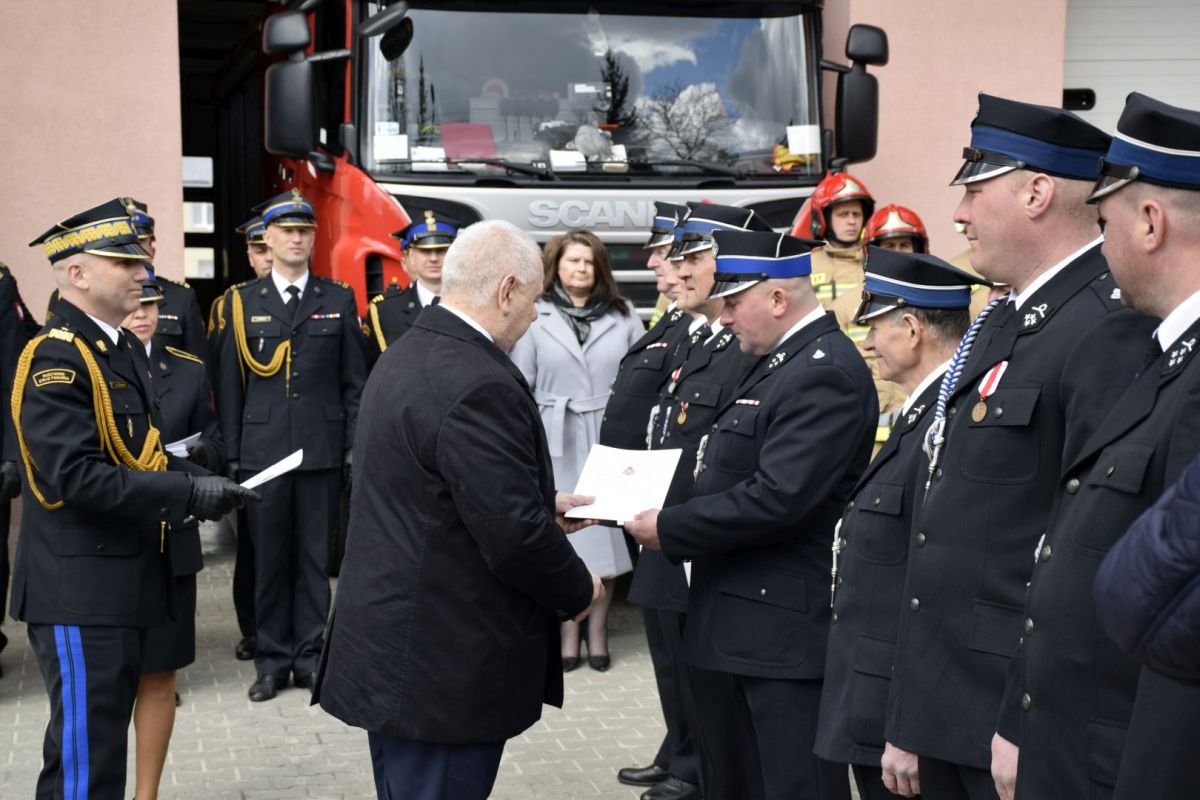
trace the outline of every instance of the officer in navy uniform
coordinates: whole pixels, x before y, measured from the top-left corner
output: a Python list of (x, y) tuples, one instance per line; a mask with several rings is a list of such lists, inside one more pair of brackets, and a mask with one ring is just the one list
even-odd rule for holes
[[(993, 744), (1001, 750), (1020, 733), (1001, 726), (1002, 741), (993, 742), (1008, 667), (1023, 627), (1022, 603), (1035, 547), (1046, 526), (1065, 452), (1076, 452), (1130, 376), (1104, 370), (1121, 359), (1090, 359), (1075, 348), (1090, 339), (1105, 316), (1120, 309), (1120, 293), (1101, 254), (1099, 221), (1084, 203), (1110, 137), (1070, 112), (981, 94), (965, 162), (952, 184), (963, 186), (964, 196), (955, 214), (972, 246), (972, 266), (986, 278), (1009, 285), (1013, 291), (982, 311), (960, 345), (961, 369), (952, 374), (947, 403), (938, 406), (919, 469), (923, 484), (915, 514), (889, 702), (883, 770), (888, 789), (916, 779), (928, 797), (994, 798), (997, 794), (990, 770)], [(1066, 365), (1088, 363), (1103, 380), (1086, 374), (1077, 384), (1061, 380)]]
[(54, 319), (24, 349), (16, 369), (12, 406), (26, 489), (13, 581), (12, 614), (24, 622), (48, 691), (50, 712), (37, 791), (38, 797), (120, 797), (124, 793), (127, 731), (139, 679), (147, 628), (164, 622), (176, 609), (167, 539), (183, 518), (217, 519), (254, 494), (187, 461), (165, 454), (155, 411), (145, 350), (118, 327), (127, 314), (138, 307), (148, 259), (122, 201), (115, 199), (66, 219), (36, 239), (51, 263), (60, 295)]
[[(25, 345), (40, 329), (21, 297), (15, 279), (7, 265), (0, 261), (0, 378), (3, 382), (4, 397), (10, 397), (14, 372), (21, 352)], [(21, 482), (19, 464), (19, 452), (10, 414), (4, 413), (0, 422), (0, 624), (2, 624), (8, 593), (10, 573), (9, 547), (10, 509), (11, 501), (20, 494)], [(7, 647), (7, 637), (0, 630), (0, 653)], [(0, 678), (4, 675), (0, 663)]]
[[(235, 646), (234, 654), (237, 660), (253, 660), (255, 651), (254, 558), (252, 539), (243, 509), (238, 512), (236, 519), (236, 545), (232, 584), (233, 605), (241, 638)], [(234, 230), (245, 236), (247, 260), (257, 280), (270, 274), (272, 263), (271, 252), (263, 240), (265, 228), (260, 217), (256, 215)], [(207, 332), (209, 351), (211, 355), (210, 372), (220, 374), (217, 362), (221, 349), (221, 338), (226, 332), (223, 315), (225, 305), (231, 292), (237, 287), (248, 285), (248, 281), (229, 288), (217, 298), (211, 306)]]
[(403, 289), (393, 283), (385, 293), (372, 299), (363, 328), (367, 343), (368, 366), (372, 367), (384, 350), (397, 339), (411, 328), (417, 317), (424, 308), (437, 303), (441, 288), (441, 269), (445, 254), (457, 235), (457, 227), (435, 217), (432, 211), (426, 211), (423, 220), (414, 222), (392, 235), (402, 241), (403, 265), (410, 279), (409, 285)]
[(828, 555), (836, 520), (870, 456), (879, 409), (870, 371), (833, 316), (819, 306), (810, 280), (811, 256), (806, 242), (776, 233), (716, 231), (717, 271), (713, 296), (726, 299), (722, 321), (733, 330), (742, 349), (759, 357), (756, 366), (714, 413), (715, 421), (700, 444), (693, 497), (679, 506), (643, 512), (625, 526), (648, 549), (660, 548), (672, 563), (692, 562), (683, 650), (700, 725), (705, 797), (710, 800), (848, 797), (847, 773), (812, 755), (828, 631)]
[(311, 689), (329, 609), (330, 592), (327, 574), (330, 534), (336, 522), (344, 469), (349, 469), (359, 398), (367, 371), (353, 292), (345, 283), (310, 273), (308, 265), (315, 237), (315, 217), (311, 204), (296, 189), (274, 197), (256, 209), (265, 223), (265, 240), (274, 255), (271, 275), (234, 288), (224, 306), (225, 331), (219, 360), (218, 413), (230, 468), (251, 475), (303, 448), (303, 461), (299, 469), (262, 486), (263, 501), (248, 508), (247, 519), (254, 546), (257, 677), (248, 694), (253, 701), (270, 700), (291, 680), (298, 687)]
[(987, 283), (932, 256), (867, 247), (863, 298), (853, 320), (869, 328), (862, 347), (875, 356), (880, 376), (908, 394), (886, 440), (858, 482), (844, 510), (833, 540), (832, 616), (815, 752), (824, 759), (851, 766), (861, 799), (886, 800), (895, 796), (883, 786), (880, 762), (884, 744), (884, 722), (908, 547), (909, 529), (918, 487), (917, 464), (925, 431), (932, 419), (941, 379), (968, 324), (972, 287)]
[[(1092, 197), (1107, 224), (1104, 251), (1126, 304), (1149, 315), (1130, 348), (1137, 357), (1128, 370), (1138, 374), (1079, 453), (1065, 461), (1054, 494), (1055, 508), (1037, 553), (1025, 607), (1024, 634), (1004, 705), (1019, 720), (1020, 754), (1015, 783), (1021, 797), (1111, 797), (1139, 798), (1200, 797), (1200, 781), (1194, 763), (1194, 736), (1200, 728), (1200, 688), (1142, 668), (1097, 629), (1092, 587), (1103, 556), (1200, 452), (1200, 360), (1193, 358), (1200, 336), (1200, 236), (1200, 112), (1180, 109), (1134, 92), (1128, 98)], [(1109, 346), (1091, 350), (1092, 360), (1118, 357)]]
[[(690, 203), (680, 226), (680, 237), (669, 256), (680, 276), (678, 306), (693, 317), (688, 338), (670, 362), (657, 404), (651, 409), (646, 424), (650, 449), (683, 449), (664, 506), (679, 505), (692, 497), (697, 449), (720, 407), (758, 359), (741, 351), (732, 331), (720, 324), (725, 300), (710, 296), (716, 268), (712, 235), (716, 230), (766, 229), (765, 223), (747, 209), (713, 204)], [(660, 551), (648, 550), (639, 555), (630, 591), (630, 600), (641, 605), (647, 617), (654, 616), (646, 628), (669, 736), (675, 739), (675, 751), (669, 755), (668, 777), (641, 796), (647, 800), (679, 800), (700, 797), (700, 756), (690, 730), (691, 693), (680, 654), (687, 607), (688, 586), (683, 565), (670, 563)]]

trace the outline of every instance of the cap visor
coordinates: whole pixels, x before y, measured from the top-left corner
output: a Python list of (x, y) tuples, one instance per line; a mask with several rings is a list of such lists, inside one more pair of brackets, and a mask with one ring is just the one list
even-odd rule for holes
[(268, 224), (280, 227), (309, 228), (316, 228), (316, 220), (298, 217), (285, 217), (273, 220)]
[(120, 259), (149, 260), (151, 255), (138, 243), (130, 243), (128, 244), (117, 244), (105, 245), (95, 248), (85, 248), (83, 252), (93, 255), (109, 258)]
[(1097, 203), (1101, 199), (1117, 191), (1133, 181), (1135, 179), (1113, 175), (1104, 175), (1096, 182), (1091, 193), (1087, 198), (1085, 202), (1089, 204)]
[(1016, 166), (995, 164), (984, 161), (966, 161), (951, 182), (950, 186), (961, 185), (986, 180), (1015, 170)]
[(726, 297), (748, 289), (762, 281), (757, 278), (743, 281), (716, 281), (708, 296), (711, 299)]
[(872, 298), (862, 302), (856, 312), (853, 320), (855, 324), (862, 324), (872, 318), (893, 310), (899, 307), (897, 303), (885, 303)]
[(674, 240), (673, 236), (673, 232), (659, 234), (657, 233), (651, 235), (648, 241), (643, 246), (643, 250), (650, 250), (664, 245), (673, 244)]

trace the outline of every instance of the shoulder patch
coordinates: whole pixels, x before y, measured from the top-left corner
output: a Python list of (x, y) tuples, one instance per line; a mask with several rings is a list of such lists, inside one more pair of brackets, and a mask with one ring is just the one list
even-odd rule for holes
[(170, 346), (165, 346), (165, 350), (176, 357), (194, 362), (203, 365), (204, 361), (200, 358), (189, 352)]
[(1110, 310), (1116, 310), (1123, 307), (1121, 288), (1117, 285), (1110, 272), (1104, 272), (1089, 285), (1104, 306)]
[(190, 285), (185, 281), (187, 280), (181, 281), (172, 279), (167, 276), (163, 275), (157, 275), (158, 279), (181, 287), (191, 289)]
[(31, 379), (36, 388), (41, 388), (46, 385), (55, 384), (70, 384), (74, 382), (76, 375), (75, 370), (62, 368), (53, 368), (40, 371), (32, 375)]
[(74, 342), (75, 334), (71, 331), (60, 328), (51, 328), (46, 334), (48, 338), (54, 339), (66, 342)]
[(385, 299), (385, 294), (379, 294), (372, 298), (370, 302), (373, 304), (379, 303)]
[(348, 290), (352, 287), (347, 282), (327, 276), (316, 276), (322, 281), (336, 285)]

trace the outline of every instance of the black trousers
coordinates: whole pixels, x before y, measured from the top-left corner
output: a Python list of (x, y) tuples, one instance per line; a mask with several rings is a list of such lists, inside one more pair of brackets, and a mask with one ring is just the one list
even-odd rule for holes
[(492, 744), (441, 744), (412, 741), (368, 731), (368, 739), (378, 800), (486, 800), (492, 790), (504, 748), (504, 742)]
[(36, 797), (40, 800), (82, 797), (105, 800), (125, 797), (128, 730), (140, 676), (145, 630), (132, 628), (28, 624), (28, 638), (43, 676), (50, 704), (50, 717), (44, 737), (43, 764), (37, 783)]
[(704, 778), (703, 783), (705, 800), (850, 800), (848, 772), (844, 766), (819, 759), (813, 752), (822, 682), (756, 678), (690, 667), (690, 678), (698, 716)]
[[(9, 550), (11, 507), (11, 502), (0, 503), (0, 625), (2, 625), (6, 615), (6, 606), (8, 598), (11, 569)], [(4, 633), (0, 630), (0, 653), (7, 647), (8, 640)]]
[(233, 603), (239, 630), (243, 637), (253, 636), (255, 632), (255, 574), (253, 541), (246, 515), (246, 508), (238, 510), (236, 517), (236, 545), (232, 587)]
[[(879, 765), (871, 767), (855, 764), (850, 766), (861, 800), (896, 800), (899, 796), (892, 793), (887, 789), (882, 780), (882, 769)], [(922, 794), (915, 797), (921, 798)]]
[(645, 629), (665, 724), (667, 730), (654, 761), (656, 765), (669, 771), (671, 775), (693, 784), (700, 784), (700, 763), (698, 749), (692, 737), (693, 725), (691, 719), (693, 705), (688, 668), (681, 660), (683, 630), (687, 615), (680, 612), (643, 608)]
[(989, 770), (954, 763), (938, 759), (918, 755), (918, 773), (923, 797), (927, 800), (999, 800), (994, 781)]
[(285, 683), (289, 671), (298, 675), (315, 674), (330, 606), (330, 589), (327, 569), (329, 536), (336, 521), (342, 470), (294, 471), (258, 488), (263, 500), (247, 505), (247, 517), (253, 541), (255, 569), (256, 669), (259, 674), (275, 674)]

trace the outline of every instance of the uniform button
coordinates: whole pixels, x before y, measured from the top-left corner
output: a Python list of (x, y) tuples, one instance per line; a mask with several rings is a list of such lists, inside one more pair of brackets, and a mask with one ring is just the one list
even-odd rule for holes
[(1026, 618), (1024, 622), (1024, 630), (1027, 635), (1031, 635), (1034, 629), (1034, 621), (1030, 618)]
[(294, 400), (298, 400), (300, 399), (300, 395), (297, 391), (292, 394), (292, 399)]
[(941, 467), (937, 468), (935, 474), (936, 478), (940, 479), (943, 475), (943, 471)]
[(168, 509), (166, 507), (160, 508), (159, 512), (161, 517), (166, 517), (170, 514), (169, 513)]
[(834, 612), (833, 611), (831, 620), (832, 624), (836, 624), (838, 620), (838, 616), (836, 612)]
[(299, 378), (300, 374), (297, 372), (293, 372), (291, 376), (294, 379)]
[(1039, 561), (1045, 562), (1049, 560), (1052, 556), (1052, 549), (1050, 545), (1046, 543), (1039, 552)]
[(914, 597), (910, 599), (909, 607), (912, 612), (918, 612), (920, 608), (920, 600)]
[(760, 596), (764, 596), (763, 597), (767, 596), (767, 589), (765, 588), (760, 588)]
[(717, 424), (713, 424), (711, 427), (712, 432), (713, 431), (716, 431), (718, 428)]
[(918, 547), (923, 547), (926, 542), (926, 536), (923, 532), (919, 532), (916, 537), (916, 543)]
[(1031, 708), (1031, 698), (1029, 693), (1022, 694), (1021, 703), (1023, 710), (1028, 712)]
[(739, 423), (739, 420), (735, 419), (734, 421), (733, 419), (732, 425), (735, 427), (737, 427)]
[(994, 418), (998, 418), (1002, 417), (1003, 413), (1003, 409), (1000, 407), (994, 408), (993, 414)]
[(949, 409), (948, 414), (953, 417), (956, 413), (956, 407), (952, 407)]
[(610, 389), (609, 396), (611, 396), (615, 395), (615, 391), (614, 389)]
[(1065, 489), (1068, 494), (1074, 495), (1079, 490), (1080, 482), (1078, 479), (1072, 478), (1066, 484)]
[(847, 507), (848, 510), (852, 510), (855, 506), (855, 504), (853, 500), (852, 500), (848, 502)]
[(695, 399), (698, 399), (700, 395), (699, 392), (695, 392), (693, 395), (694, 400)]
[(1106, 476), (1111, 477), (1114, 473), (1116, 468), (1114, 464), (1113, 466), (1108, 467), (1106, 471)]
[(873, 499), (873, 506), (879, 506), (881, 501), (881, 497), (877, 497)]
[(100, 544), (96, 545), (96, 550), (99, 551), (104, 551), (105, 549), (105, 545), (103, 544)]

